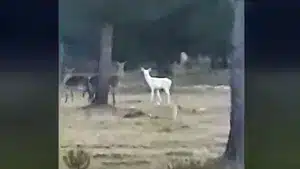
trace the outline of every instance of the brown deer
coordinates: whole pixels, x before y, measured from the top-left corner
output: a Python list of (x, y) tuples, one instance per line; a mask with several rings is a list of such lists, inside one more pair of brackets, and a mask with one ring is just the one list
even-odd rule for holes
[(79, 91), (84, 93), (88, 93), (89, 97), (89, 100), (92, 99), (92, 94), (90, 88), (91, 90), (91, 84), (89, 84), (89, 78), (84, 76), (82, 76), (74, 75), (75, 68), (70, 68), (72, 69), (65, 68), (65, 75), (63, 80), (63, 84), (65, 99), (65, 104), (68, 100), (70, 94), (70, 96), (73, 103), (74, 99), (74, 91)]
[(128, 61), (122, 62), (117, 62), (119, 61), (116, 62), (117, 68), (117, 75), (121, 77), (124, 77), (124, 69), (125, 65), (127, 62)]
[[(113, 105), (114, 108), (116, 104), (116, 99), (115, 94), (116, 96), (116, 90), (119, 85), (120, 80), (121, 79), (119, 78), (124, 76), (124, 66), (126, 62), (116, 62), (117, 68), (117, 70), (113, 73), (111, 75), (108, 80), (109, 89), (111, 93), (112, 97)], [(95, 98), (96, 88), (96, 87), (98, 84), (98, 80), (97, 75), (96, 75), (89, 77), (89, 82), (90, 86), (89, 88), (90, 90), (93, 94), (93, 99)]]

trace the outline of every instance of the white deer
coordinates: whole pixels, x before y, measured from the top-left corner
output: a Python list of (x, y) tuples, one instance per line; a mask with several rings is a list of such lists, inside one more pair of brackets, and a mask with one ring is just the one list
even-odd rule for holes
[(154, 95), (154, 91), (156, 90), (156, 94), (159, 99), (159, 102), (163, 101), (162, 100), (160, 96), (160, 89), (163, 89), (167, 96), (167, 101), (169, 105), (170, 103), (170, 89), (172, 84), (172, 80), (168, 78), (165, 78), (151, 77), (150, 73), (151, 69), (152, 68), (146, 69), (145, 70), (142, 66), (141, 69), (142, 73), (143, 72), (145, 79), (151, 90), (151, 94), (150, 101), (153, 102)]

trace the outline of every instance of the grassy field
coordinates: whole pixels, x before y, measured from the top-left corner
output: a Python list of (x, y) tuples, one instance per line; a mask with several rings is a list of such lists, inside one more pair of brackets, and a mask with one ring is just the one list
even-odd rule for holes
[[(121, 86), (118, 91), (117, 100), (117, 111), (113, 112), (109, 106), (105, 107), (96, 107), (85, 109), (79, 108), (87, 104), (86, 100), (77, 94), (73, 103), (64, 103), (61, 101), (59, 113), (60, 147), (61, 157), (68, 150), (77, 144), (81, 144), (92, 157), (90, 169), (129, 169), (166, 168), (168, 161), (176, 159), (196, 159), (204, 161), (209, 158), (213, 158), (217, 157), (223, 153), (227, 140), (229, 129), (229, 120), (230, 98), (229, 88), (225, 86), (216, 87), (216, 85), (224, 85), (228, 84), (228, 74), (223, 72), (218, 75), (212, 75), (200, 72), (188, 75), (183, 75), (175, 79), (176, 85), (175, 89), (172, 94), (172, 105), (156, 105), (149, 103), (150, 95), (145, 89), (143, 82), (143, 77), (138, 73), (126, 74), (125, 78), (121, 81)], [(143, 116), (131, 118), (124, 118), (124, 114), (138, 110), (152, 116)], [(176, 120), (172, 120), (172, 111), (174, 105), (178, 106), (178, 115)], [(63, 169), (67, 169), (67, 166), (61, 161), (58, 168)], [(161, 93), (163, 100), (165, 100), (164, 93)]]

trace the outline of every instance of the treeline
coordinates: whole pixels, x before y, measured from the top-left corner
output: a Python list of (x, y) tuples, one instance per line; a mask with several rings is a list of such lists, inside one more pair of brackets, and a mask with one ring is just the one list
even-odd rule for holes
[[(153, 0), (138, 0), (124, 1), (109, 0), (96, 1), (88, 0), (84, 2), (77, 0), (60, 0), (60, 33), (62, 42), (68, 46), (65, 50), (67, 55), (76, 58), (84, 57), (88, 60), (98, 60), (100, 53), (100, 32), (102, 23), (109, 23), (114, 26), (112, 55), (112, 59), (121, 61), (128, 60), (127, 68), (133, 68), (145, 61), (152, 61), (156, 62), (159, 68), (164, 69), (168, 63), (172, 62), (179, 59), (180, 52), (185, 51), (190, 57), (195, 57), (201, 54), (213, 58), (212, 67), (226, 66), (226, 61), (232, 50), (231, 37), (231, 32), (233, 27), (234, 11), (230, 1), (218, 0), (167, 0), (163, 1)], [(224, 61), (223, 64), (217, 63), (218, 60)]]

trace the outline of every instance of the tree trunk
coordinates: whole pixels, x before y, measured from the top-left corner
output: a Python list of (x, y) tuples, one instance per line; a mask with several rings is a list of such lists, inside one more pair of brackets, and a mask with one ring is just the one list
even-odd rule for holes
[(113, 30), (113, 26), (109, 24), (105, 24), (102, 28), (101, 33), (101, 54), (99, 59), (98, 70), (99, 75), (95, 98), (93, 102), (95, 104), (107, 104), (108, 102), (108, 95), (109, 89), (108, 80), (111, 74), (112, 63), (112, 46)]
[(228, 67), (228, 60), (226, 56), (222, 56), (221, 59), (220, 67), (223, 69), (227, 69)]
[(211, 56), (210, 69), (211, 71), (216, 70), (218, 67), (218, 63), (219, 65), (218, 61), (218, 57), (217, 56), (213, 56), (212, 58)]
[(59, 44), (59, 83), (63, 82), (62, 81), (63, 66), (63, 62), (64, 50), (63, 44), (61, 41)]
[(235, 48), (232, 56), (231, 73), (230, 86), (231, 84), (231, 104), (230, 131), (228, 140), (226, 150), (224, 154), (225, 159), (235, 162), (240, 168), (244, 168), (244, 108), (244, 0), (239, 0), (241, 1), (236, 1), (235, 16), (235, 20), (233, 32), (233, 36), (232, 40)]

